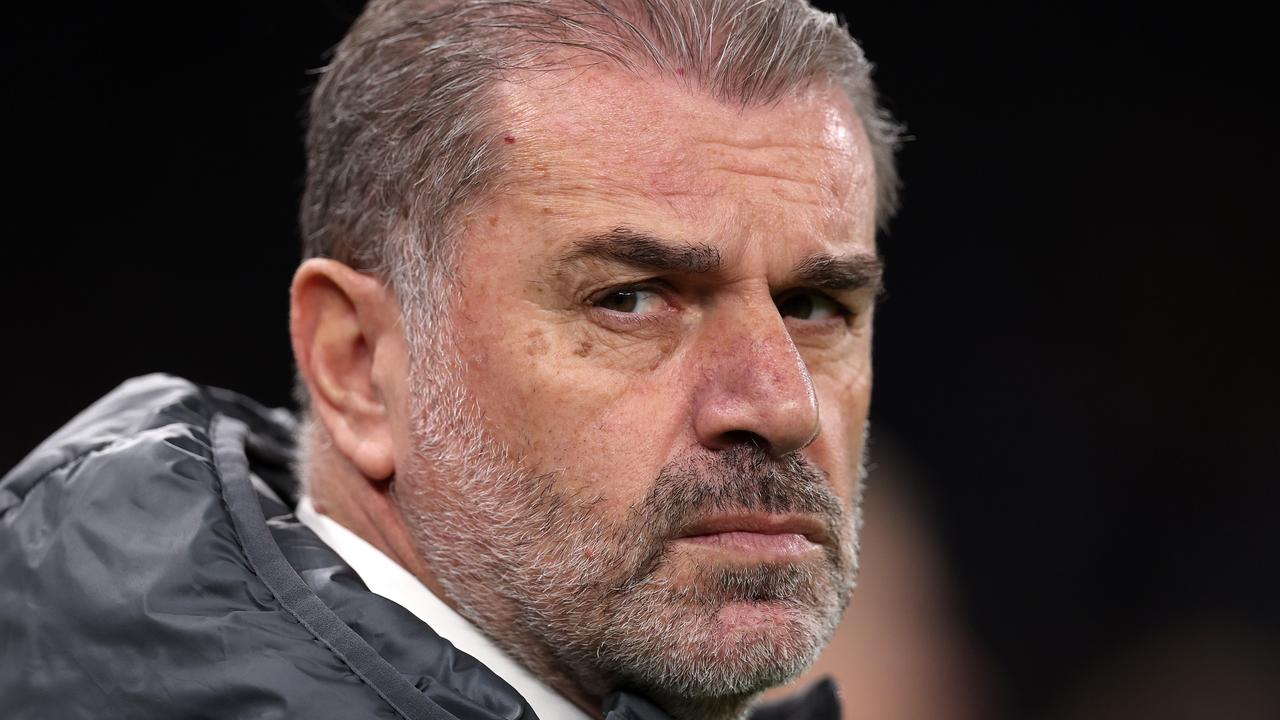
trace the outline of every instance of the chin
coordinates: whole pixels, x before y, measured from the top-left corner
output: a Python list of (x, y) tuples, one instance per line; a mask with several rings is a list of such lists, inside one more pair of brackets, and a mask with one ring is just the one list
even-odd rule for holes
[(821, 611), (777, 601), (733, 601), (723, 605), (699, 627), (687, 627), (683, 633), (670, 637), (661, 664), (651, 664), (635, 683), (657, 700), (674, 719), (722, 720), (743, 717), (761, 692), (794, 679), (811, 665), (828, 639), (830, 623)]
[(719, 636), (726, 646), (733, 647), (748, 644), (773, 642), (784, 645), (800, 630), (799, 626), (814, 623), (802, 610), (778, 601), (753, 601), (743, 600), (726, 603), (716, 614), (714, 620)]
[(710, 701), (717, 699), (749, 698), (769, 688), (794, 678), (810, 666), (826, 643), (838, 619), (839, 609), (798, 604), (787, 600), (732, 600), (709, 607), (676, 603), (658, 617), (650, 617), (643, 630), (633, 625), (627, 634), (633, 645), (612, 659), (625, 684), (637, 685), (671, 700)]
[(721, 669), (717, 673), (708, 668), (708, 676), (719, 674), (722, 680), (717, 687), (703, 688), (707, 692), (723, 691), (725, 685), (738, 693), (759, 692), (792, 679), (810, 666), (826, 643), (828, 622), (813, 608), (801, 608), (774, 601), (736, 601), (727, 604), (716, 613), (707, 643), (701, 649), (694, 649), (695, 661)]

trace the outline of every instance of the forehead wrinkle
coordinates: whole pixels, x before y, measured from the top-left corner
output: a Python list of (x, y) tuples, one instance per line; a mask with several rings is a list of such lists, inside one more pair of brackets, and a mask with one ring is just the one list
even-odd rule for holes
[(696, 172), (680, 169), (670, 171), (650, 165), (644, 171), (611, 176), (602, 172), (600, 163), (585, 163), (576, 158), (531, 173), (523, 162), (509, 187), (520, 189), (521, 203), (550, 209), (558, 216), (626, 224), (627, 216), (649, 217), (656, 209), (672, 220), (710, 220), (715, 235), (732, 235), (759, 224), (758, 212), (784, 212), (787, 207), (803, 206), (808, 210), (801, 216), (793, 216), (789, 222), (794, 230), (798, 221), (805, 229), (804, 234), (832, 237), (849, 234), (848, 222), (856, 222), (855, 188), (843, 187), (836, 189), (818, 181), (794, 181), (789, 177), (763, 174), (772, 187), (762, 191), (760, 187), (744, 187), (727, 179), (731, 174), (750, 175), (731, 168), (703, 168)]
[(718, 139), (710, 137), (701, 137), (693, 140), (700, 144), (745, 150), (766, 150), (832, 152), (845, 152), (844, 148), (837, 144), (825, 143), (779, 143), (763, 141), (752, 141), (744, 140), (735, 142), (731, 139)]
[(670, 199), (652, 189), (640, 187), (633, 183), (604, 179), (589, 178), (567, 179), (550, 183), (545, 179), (523, 179), (509, 184), (509, 188), (519, 189), (530, 197), (521, 204), (540, 206), (560, 217), (584, 216), (589, 217), (617, 218), (632, 214), (649, 214), (657, 207), (670, 208)]
[(755, 226), (762, 219), (754, 209), (780, 219), (788, 205), (803, 209), (804, 221), (818, 237), (862, 236), (862, 199), (870, 190), (869, 159), (860, 122), (840, 99), (813, 93), (767, 108), (725, 108), (713, 100), (654, 83), (640, 85), (602, 73), (594, 82), (577, 85), (583, 93), (550, 93), (526, 86), (510, 88), (504, 102), (514, 138), (509, 178), (532, 202), (555, 205), (559, 215), (626, 223), (629, 213), (648, 214), (656, 210), (673, 219), (718, 225), (729, 209), (741, 209), (744, 222)]
[[(733, 109), (674, 85), (659, 95), (649, 98), (587, 92), (592, 98), (556, 96), (544, 99), (526, 87), (509, 91), (504, 110), (526, 136), (543, 153), (581, 152), (583, 147), (604, 150), (611, 162), (624, 161), (655, 165), (669, 164), (691, 158), (735, 150), (766, 154), (770, 164), (783, 159), (799, 166), (850, 164), (858, 144), (853, 136), (862, 134), (855, 114), (821, 104), (808, 108), (814, 98), (798, 98), (782, 107)], [(653, 95), (662, 89), (647, 85), (640, 95)], [(779, 112), (791, 118), (779, 125)], [(841, 161), (832, 163), (832, 154), (843, 156)]]
[(822, 183), (815, 179), (789, 176), (780, 172), (745, 167), (721, 166), (714, 166), (708, 169), (713, 172), (725, 172), (750, 177), (775, 180), (808, 186), (820, 189), (826, 189)]
[(700, 150), (711, 156), (711, 162), (702, 171), (708, 173), (726, 173), (767, 183), (758, 190), (783, 200), (814, 206), (842, 203), (860, 183), (856, 171), (857, 157), (851, 148), (823, 143), (740, 141), (699, 138), (694, 141)]
[(678, 160), (668, 151), (658, 149), (650, 138), (630, 137), (626, 143), (600, 144), (598, 132), (575, 143), (572, 138), (555, 135), (551, 128), (537, 128), (530, 131), (513, 151), (513, 161), (510, 165), (508, 184), (533, 189), (539, 194), (555, 194), (570, 196), (591, 193), (613, 198), (629, 196), (655, 197), (661, 194), (644, 185), (646, 180), (667, 171)]
[(717, 166), (706, 169), (707, 174), (725, 174), (742, 178), (748, 178), (752, 181), (765, 181), (765, 187), (742, 188), (735, 194), (744, 195), (753, 203), (766, 202), (771, 198), (784, 202), (820, 208), (828, 205), (830, 200), (836, 199), (837, 191), (816, 179), (795, 177), (763, 168)]

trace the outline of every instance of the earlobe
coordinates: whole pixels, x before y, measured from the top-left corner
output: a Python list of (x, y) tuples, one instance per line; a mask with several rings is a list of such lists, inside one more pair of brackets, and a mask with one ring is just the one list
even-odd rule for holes
[(397, 394), (376, 371), (378, 353), (398, 352), (403, 343), (396, 342), (398, 307), (390, 293), (378, 279), (330, 259), (309, 259), (301, 265), (295, 275), (291, 290), (291, 338), (298, 367), (310, 393), (312, 413), (327, 431), (336, 449), (370, 481), (381, 481), (391, 477), (395, 469), (393, 412), (389, 404)]

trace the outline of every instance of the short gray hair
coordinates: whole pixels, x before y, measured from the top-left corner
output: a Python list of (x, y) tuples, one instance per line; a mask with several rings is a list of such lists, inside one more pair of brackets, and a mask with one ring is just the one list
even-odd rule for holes
[(416, 315), (437, 298), (460, 210), (498, 182), (502, 134), (493, 117), (495, 81), (518, 79), (520, 72), (607, 63), (635, 72), (674, 73), (678, 68), (686, 83), (724, 102), (744, 105), (766, 104), (818, 80), (845, 87), (871, 141), (877, 186), (877, 220), (881, 228), (896, 209), (898, 181), (894, 160), (900, 130), (877, 100), (869, 63), (841, 21), (801, 0), (371, 0), (335, 52), (311, 99), (306, 140), (306, 185), (300, 215), (305, 257), (332, 257), (360, 270), (375, 272), (391, 285), (407, 315)]

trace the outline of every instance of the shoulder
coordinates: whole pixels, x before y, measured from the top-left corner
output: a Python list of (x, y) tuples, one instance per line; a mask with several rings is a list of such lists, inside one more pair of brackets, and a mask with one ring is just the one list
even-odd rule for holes
[[(343, 664), (282, 610), (250, 566), (223, 500), (210, 428), (221, 401), (208, 390), (174, 377), (149, 376), (124, 383), (46, 440), (0, 482), (0, 618), (0, 694), (15, 717), (161, 717), (202, 708), (230, 716), (260, 713), (289, 696), (289, 682), (308, 689), (314, 711), (343, 697), (342, 686), (367, 694)], [(319, 684), (308, 673), (323, 674), (327, 682)], [(294, 696), (288, 710), (301, 710)]]
[(290, 459), (291, 416), (232, 393), (165, 376), (148, 376), (126, 382), (57, 431), (0, 481), (0, 687), (8, 717), (262, 717), (529, 718), (532, 714), (518, 694), (486, 668), (455, 649), (401, 607), (370, 592), (335, 553), (292, 517)]

